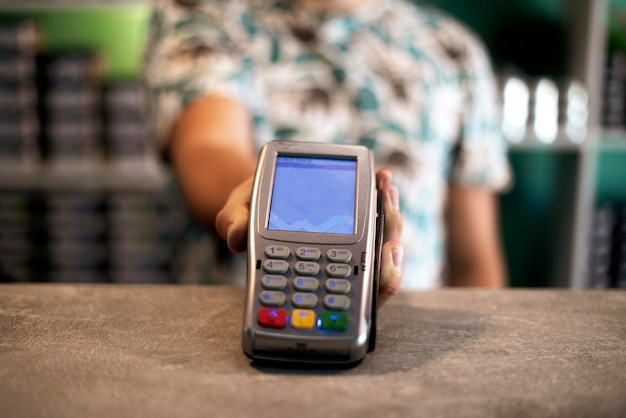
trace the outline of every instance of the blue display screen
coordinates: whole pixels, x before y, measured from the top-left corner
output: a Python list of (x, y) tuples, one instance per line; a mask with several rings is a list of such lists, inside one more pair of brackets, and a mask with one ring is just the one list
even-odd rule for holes
[(346, 159), (288, 156), (279, 155), (277, 159), (272, 194), (268, 229), (273, 230), (338, 234), (354, 234), (357, 163), (356, 159)]

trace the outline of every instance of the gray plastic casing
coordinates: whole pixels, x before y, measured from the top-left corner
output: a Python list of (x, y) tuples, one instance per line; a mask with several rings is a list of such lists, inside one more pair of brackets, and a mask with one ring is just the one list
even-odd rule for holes
[[(251, 197), (248, 245), (248, 272), (242, 342), (244, 352), (253, 359), (316, 363), (350, 363), (361, 360), (367, 352), (373, 324), (372, 307), (376, 308), (373, 300), (375, 273), (375, 250), (377, 203), (374, 162), (371, 150), (361, 146), (277, 141), (266, 144), (261, 150)], [(296, 247), (311, 246), (321, 249), (320, 270), (319, 279), (327, 262), (326, 251), (331, 248), (344, 248), (350, 250), (353, 256), (352, 267), (357, 266), (358, 273), (350, 275), (351, 289), (348, 295), (352, 301), (347, 311), (349, 325), (346, 331), (324, 331), (317, 328), (303, 330), (291, 328), (276, 329), (260, 326), (257, 321), (257, 313), (262, 306), (258, 297), (263, 290), (261, 282), (264, 272), (260, 264), (266, 247), (271, 244), (286, 245), (292, 250), (288, 261), (293, 262)], [(356, 159), (357, 165), (355, 207), (355, 235), (268, 230), (268, 225), (277, 155), (288, 156), (317, 157)], [(317, 319), (324, 308), (321, 301), (323, 293), (323, 280), (317, 291), (320, 301), (314, 309)], [(287, 274), (288, 290), (293, 290), (292, 281), (296, 275), (291, 267)], [(285, 304), (288, 310), (290, 302), (289, 297)]]

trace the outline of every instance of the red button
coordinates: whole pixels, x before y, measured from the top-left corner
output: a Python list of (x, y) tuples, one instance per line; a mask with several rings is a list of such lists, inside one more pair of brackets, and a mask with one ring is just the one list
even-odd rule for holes
[(274, 328), (285, 328), (287, 324), (287, 310), (280, 308), (276, 308), (264, 307), (259, 310), (258, 317), (258, 323), (262, 326)]

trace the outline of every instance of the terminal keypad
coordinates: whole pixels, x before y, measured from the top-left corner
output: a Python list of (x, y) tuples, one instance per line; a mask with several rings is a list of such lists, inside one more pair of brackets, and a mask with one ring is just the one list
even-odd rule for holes
[(353, 257), (351, 252), (344, 248), (332, 248), (322, 252), (318, 247), (306, 246), (291, 248), (285, 245), (268, 245), (264, 250), (264, 258), (259, 264), (264, 274), (261, 279), (262, 290), (259, 295), (259, 301), (263, 307), (259, 311), (257, 316), (259, 325), (277, 328), (275, 318), (276, 312), (280, 312), (280, 328), (311, 329), (317, 327), (324, 331), (346, 331), (349, 325), (347, 312), (351, 304), (352, 288), (351, 277), (356, 270), (353, 270)]

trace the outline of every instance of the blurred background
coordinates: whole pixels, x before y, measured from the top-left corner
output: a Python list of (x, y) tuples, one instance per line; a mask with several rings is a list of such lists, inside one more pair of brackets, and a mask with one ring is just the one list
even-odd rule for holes
[[(147, 135), (143, 96), (138, 79), (151, 8), (149, 0), (3, 0), (0, 4), (0, 282), (35, 282), (203, 283), (209, 261), (205, 255), (220, 249), (185, 244), (189, 239), (203, 243), (204, 237), (189, 223), (173, 175), (156, 154)], [(503, 104), (503, 131), (510, 145), (509, 156), (515, 175), (514, 187), (500, 197), (502, 229), (511, 287), (626, 287), (626, 0), (413, 0), (419, 4), (438, 6), (461, 20), (481, 36), (489, 50), (499, 81)]]

